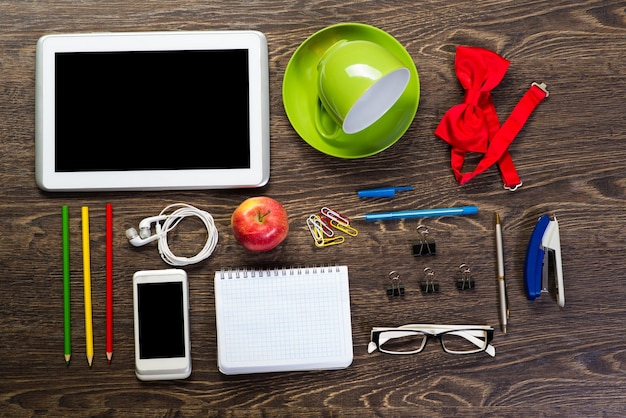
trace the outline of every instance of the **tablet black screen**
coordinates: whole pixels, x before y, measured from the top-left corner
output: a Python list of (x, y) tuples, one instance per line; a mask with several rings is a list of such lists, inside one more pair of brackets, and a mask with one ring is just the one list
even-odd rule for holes
[(248, 50), (220, 50), (57, 53), (55, 59), (55, 156), (55, 171), (60, 172), (250, 168), (250, 136)]

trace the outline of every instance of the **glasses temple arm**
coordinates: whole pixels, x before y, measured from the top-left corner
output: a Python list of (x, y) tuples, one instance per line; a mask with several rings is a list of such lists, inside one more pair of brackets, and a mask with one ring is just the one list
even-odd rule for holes
[[(460, 336), (461, 336), (466, 339), (470, 342), (478, 347), (482, 347), (484, 343), (484, 341), (472, 335), (470, 331), (461, 331), (453, 333)], [(485, 352), (491, 356), (491, 357), (495, 357), (495, 347), (488, 343), (486, 349), (485, 347)]]

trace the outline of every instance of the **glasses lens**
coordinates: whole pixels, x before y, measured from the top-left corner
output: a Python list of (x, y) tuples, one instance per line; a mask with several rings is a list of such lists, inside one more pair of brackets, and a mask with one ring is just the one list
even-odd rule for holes
[(485, 350), (488, 344), (487, 337), (487, 331), (485, 330), (475, 329), (477, 330), (464, 330), (452, 331), (440, 334), (442, 344), (444, 351), (454, 354), (466, 354), (479, 352)]
[(425, 345), (427, 339), (426, 335), (418, 331), (404, 330), (392, 330), (390, 331), (384, 331), (379, 334), (379, 348), (381, 352), (392, 354), (413, 354), (422, 350)]

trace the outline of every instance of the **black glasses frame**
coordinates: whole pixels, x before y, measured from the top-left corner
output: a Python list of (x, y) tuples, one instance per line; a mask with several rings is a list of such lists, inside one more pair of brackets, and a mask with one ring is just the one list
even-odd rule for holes
[[(423, 330), (416, 328), (388, 328), (390, 329), (371, 330), (371, 343), (375, 343), (377, 350), (382, 353), (396, 355), (410, 355), (422, 352), (426, 346), (429, 339), (434, 338), (438, 339), (443, 351), (450, 354), (471, 354), (486, 351), (493, 339), (494, 333), (493, 327), (489, 329), (483, 328), (471, 328), (451, 329), (438, 332), (434, 332)], [(380, 339), (382, 333), (397, 331), (401, 332), (419, 334), (425, 337), (419, 349), (403, 352), (387, 350), (381, 348)], [(464, 332), (473, 332), (477, 331), (485, 333), (484, 347), (477, 346), (476, 350), (466, 351), (457, 351), (446, 348), (442, 339), (446, 334)]]

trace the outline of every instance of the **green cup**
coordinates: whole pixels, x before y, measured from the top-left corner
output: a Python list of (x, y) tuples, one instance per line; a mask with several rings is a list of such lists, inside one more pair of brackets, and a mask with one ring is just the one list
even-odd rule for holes
[(400, 60), (383, 47), (373, 42), (362, 40), (343, 40), (336, 43), (323, 55), (318, 64), (318, 83), (319, 101), (315, 117), (316, 128), (321, 135), (328, 139), (335, 139), (344, 133), (349, 134), (360, 132), (373, 124), (389, 111), (402, 95), (410, 80), (410, 71)]

